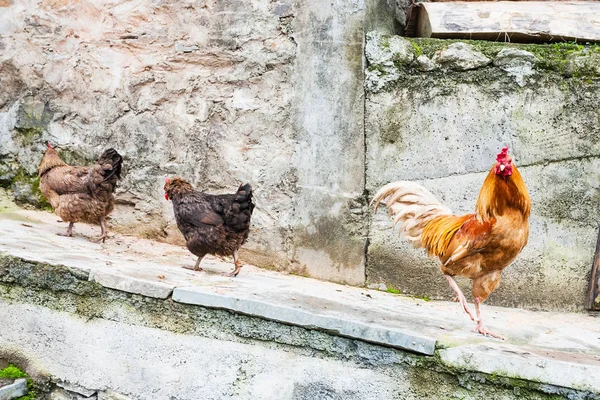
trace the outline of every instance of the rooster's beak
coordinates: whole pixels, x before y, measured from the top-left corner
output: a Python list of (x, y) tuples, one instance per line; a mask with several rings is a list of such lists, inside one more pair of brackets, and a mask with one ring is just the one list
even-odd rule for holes
[(505, 171), (503, 170), (507, 167), (505, 165), (501, 164), (500, 167), (500, 171)]

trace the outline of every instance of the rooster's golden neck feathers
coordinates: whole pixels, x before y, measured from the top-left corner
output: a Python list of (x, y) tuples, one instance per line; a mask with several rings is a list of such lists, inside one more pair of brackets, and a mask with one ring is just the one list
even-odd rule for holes
[(491, 169), (482, 186), (476, 206), (476, 213), (479, 218), (486, 221), (503, 215), (507, 209), (512, 209), (520, 211), (526, 218), (530, 215), (531, 203), (529, 194), (525, 184), (516, 166), (511, 165), (510, 171), (510, 175), (498, 174), (498, 164), (496, 163)]

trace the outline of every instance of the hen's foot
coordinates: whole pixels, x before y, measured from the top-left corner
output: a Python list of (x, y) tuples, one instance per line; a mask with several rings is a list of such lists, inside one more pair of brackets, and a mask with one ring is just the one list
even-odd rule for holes
[(194, 266), (185, 265), (183, 266), (182, 267), (182, 268), (194, 271), (205, 271), (202, 268)]
[(99, 242), (105, 243), (105, 241), (108, 236), (107, 234), (104, 234), (98, 237), (93, 237), (89, 238), (90, 241), (96, 243), (101, 243)]
[(222, 276), (231, 277), (236, 277), (239, 273), (241, 271), (242, 265), (239, 265), (235, 267), (235, 268), (232, 272), (228, 273), (223, 273)]
[(74, 224), (73, 222), (70, 222), (68, 227), (66, 233), (57, 233), (57, 235), (62, 236), (68, 237), (72, 237), (72, 233)]
[(473, 328), (473, 332), (476, 332), (481, 334), (485, 336), (490, 336), (501, 340), (505, 340), (506, 339), (502, 336), (494, 333), (483, 327), (482, 325), (478, 324), (474, 330)]
[(243, 265), (241, 261), (239, 259), (238, 252), (234, 250), (233, 256), (235, 268), (232, 272), (225, 274), (221, 274), (224, 276), (230, 277), (234, 277), (238, 275)]

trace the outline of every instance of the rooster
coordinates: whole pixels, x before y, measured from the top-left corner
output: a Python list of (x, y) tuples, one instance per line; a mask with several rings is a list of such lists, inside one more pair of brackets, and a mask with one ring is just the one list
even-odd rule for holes
[(114, 207), (114, 193), (118, 179), (120, 179), (121, 168), (123, 159), (117, 151), (111, 148), (104, 151), (93, 166), (71, 166), (65, 163), (59, 156), (56, 150), (48, 143), (48, 147), (39, 167), (40, 190), (53, 207), (55, 213), (64, 221), (69, 223), (67, 232), (59, 235), (71, 237), (73, 228), (75, 222), (99, 223), (101, 227), (101, 236), (95, 240), (104, 242), (107, 236), (105, 217), (111, 213)]
[[(502, 270), (511, 264), (526, 244), (528, 239), (531, 202), (526, 186), (519, 172), (513, 163), (506, 146), (497, 156), (496, 161), (483, 183), (475, 208), (475, 213), (460, 216), (452, 214), (450, 210), (439, 202), (427, 189), (413, 182), (401, 181), (388, 184), (381, 188), (375, 195), (372, 202), (376, 211), (381, 202), (385, 203), (396, 224), (400, 224), (400, 234), (415, 246), (425, 248), (430, 257), (439, 257), (442, 272), (452, 288), (464, 310), (476, 324), (475, 332), (504, 340), (502, 336), (492, 333), (483, 326), (481, 315), (480, 304), (499, 286)], [(476, 312), (476, 319), (469, 309), (464, 295), (454, 280), (453, 276), (463, 276), (472, 279), (472, 291)]]
[(252, 200), (252, 189), (250, 184), (241, 185), (235, 194), (213, 195), (194, 190), (191, 184), (181, 178), (167, 179), (164, 186), (165, 200), (172, 200), (175, 217), (178, 227), (186, 239), (186, 245), (189, 251), (198, 257), (194, 267), (183, 267), (197, 271), (203, 270), (199, 267), (201, 261), (206, 254), (211, 254), (223, 256), (233, 256), (235, 267), (233, 271), (225, 276), (237, 277), (243, 265), (238, 256), (238, 249), (244, 244), (248, 237), (251, 217), (254, 207)]

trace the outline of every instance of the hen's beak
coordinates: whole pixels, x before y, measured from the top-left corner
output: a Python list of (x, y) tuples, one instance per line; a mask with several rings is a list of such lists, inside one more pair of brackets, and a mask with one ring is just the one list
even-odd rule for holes
[(506, 166), (502, 164), (500, 166), (500, 170), (503, 171), (505, 170)]

